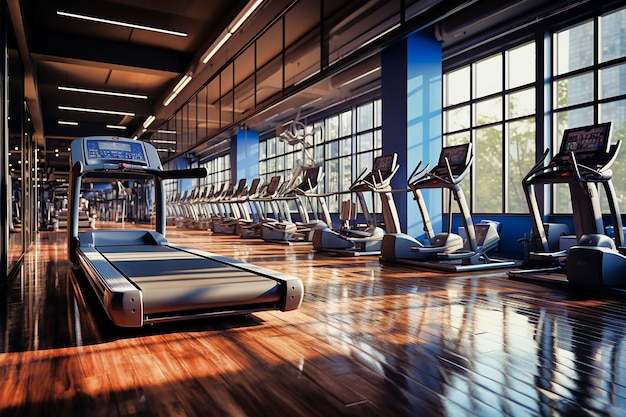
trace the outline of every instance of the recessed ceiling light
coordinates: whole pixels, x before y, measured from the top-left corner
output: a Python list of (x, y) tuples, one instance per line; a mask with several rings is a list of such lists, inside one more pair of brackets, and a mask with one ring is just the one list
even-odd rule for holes
[(83, 88), (62, 86), (58, 86), (58, 90), (84, 93), (104, 95), (132, 98), (143, 99), (147, 99), (148, 97), (147, 95), (143, 95), (130, 93), (116, 92), (110, 91), (96, 90)]
[(61, 16), (85, 20), (101, 23), (109, 24), (119, 26), (150, 31), (155, 32), (184, 37), (188, 36), (188, 34), (183, 32), (174, 31), (166, 29), (152, 27), (146, 26), (125, 22), (118, 21), (102, 18), (92, 16), (88, 16), (69, 12), (57, 11), (57, 14)]
[(131, 112), (115, 111), (111, 110), (99, 109), (83, 108), (79, 107), (63, 106), (59, 105), (57, 109), (62, 110), (75, 111), (92, 113), (107, 114), (115, 115), (130, 116), (135, 116), (135, 114)]
[(77, 126), (78, 126), (78, 122), (74, 121), (69, 121), (59, 120), (58, 123), (60, 125)]
[(115, 125), (107, 124), (106, 127), (110, 129), (125, 130), (127, 129), (127, 127), (122, 125)]

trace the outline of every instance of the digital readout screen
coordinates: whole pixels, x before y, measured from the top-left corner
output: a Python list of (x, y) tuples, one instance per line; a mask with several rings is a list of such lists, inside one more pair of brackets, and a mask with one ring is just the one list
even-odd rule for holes
[(146, 159), (143, 147), (140, 142), (132, 142), (108, 140), (87, 140), (87, 159), (98, 159), (115, 160), (146, 163)]

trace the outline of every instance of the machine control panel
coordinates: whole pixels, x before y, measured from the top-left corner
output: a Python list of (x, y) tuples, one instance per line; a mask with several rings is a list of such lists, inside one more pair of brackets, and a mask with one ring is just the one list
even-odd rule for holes
[(582, 162), (588, 165), (604, 165), (607, 156), (609, 151), (610, 139), (610, 132), (611, 122), (601, 124), (567, 129), (564, 132), (560, 149), (558, 153), (551, 162), (550, 165), (565, 165), (566, 169), (570, 169), (569, 159), (571, 154), (575, 154), (577, 161)]
[(140, 141), (90, 139), (86, 139), (86, 159), (88, 163), (100, 163), (104, 161), (109, 162), (126, 162), (136, 164), (147, 165), (147, 161), (143, 145)]

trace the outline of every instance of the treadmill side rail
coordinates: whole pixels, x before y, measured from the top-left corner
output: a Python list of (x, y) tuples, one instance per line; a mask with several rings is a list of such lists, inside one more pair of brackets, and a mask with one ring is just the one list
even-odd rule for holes
[(202, 257), (211, 259), (242, 270), (247, 271), (272, 279), (280, 283), (282, 290), (282, 301), (280, 311), (288, 311), (298, 309), (302, 302), (304, 295), (304, 288), (301, 280), (297, 277), (281, 273), (239, 260), (214, 254), (184, 246), (169, 245), (176, 248)]
[(143, 323), (143, 301), (141, 291), (131, 283), (104, 258), (95, 248), (80, 248), (77, 252), (79, 263), (93, 289), (96, 293), (104, 309), (114, 324), (120, 327), (141, 327)]

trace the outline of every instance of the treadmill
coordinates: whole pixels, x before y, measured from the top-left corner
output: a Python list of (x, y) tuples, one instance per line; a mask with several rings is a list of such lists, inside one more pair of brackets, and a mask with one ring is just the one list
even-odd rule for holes
[[(463, 272), (515, 267), (516, 262), (508, 260), (489, 258), (488, 252), (498, 247), (500, 239), (497, 222), (489, 220), (481, 220), (478, 224), (474, 222), (462, 188), (460, 184), (468, 173), (473, 162), (473, 147), (471, 143), (442, 147), (437, 165), (429, 170), (430, 165), (423, 166), (421, 161), (409, 177), (408, 183), (423, 220), (426, 243), (404, 233), (389, 233), (384, 236), (381, 248), (381, 262), (397, 262), (427, 269), (432, 269), (447, 272)], [(427, 205), (422, 193), (422, 189), (441, 189), (449, 191), (448, 206), (448, 223), (447, 230), (438, 233), (434, 231)], [(453, 211), (451, 206), (454, 200), (457, 204), (463, 224), (464, 237), (452, 232)]]
[[(532, 233), (535, 250), (530, 253), (530, 263), (527, 268), (509, 271), (509, 278), (548, 281), (573, 284), (580, 286), (622, 286), (626, 284), (626, 259), (622, 221), (613, 184), (611, 167), (617, 156), (621, 143), (610, 144), (610, 132), (611, 122), (594, 125), (565, 129), (559, 152), (544, 166), (549, 150), (545, 151), (544, 155), (524, 178), (523, 183), (533, 226)], [(576, 244), (568, 249), (550, 252), (549, 241), (535, 194), (535, 187), (559, 183), (567, 184), (570, 192), (574, 227), (576, 235)], [(600, 201), (600, 188), (604, 191), (608, 205), (615, 237), (609, 237), (605, 232), (605, 226)]]
[[(381, 252), (381, 245), (385, 233), (398, 233), (400, 229), (400, 223), (392, 193), (391, 182), (399, 167), (396, 153), (376, 156), (371, 170), (364, 169), (349, 187), (349, 193), (355, 193), (364, 216), (365, 222), (365, 228), (358, 226), (354, 229), (350, 225), (350, 220), (356, 218), (356, 204), (349, 200), (343, 202), (341, 218), (344, 222), (340, 228), (336, 230), (329, 227), (315, 229), (312, 237), (313, 249), (317, 252), (325, 252), (341, 256), (379, 256)], [(376, 214), (369, 211), (365, 195), (366, 192), (380, 195), (384, 227), (377, 220)], [(343, 191), (336, 194), (343, 194)]]
[[(146, 142), (107, 136), (94, 136), (75, 139), (71, 145), (71, 163), (68, 228), (69, 258), (78, 270), (82, 270), (111, 321), (119, 327), (138, 327), (153, 323), (216, 316), (243, 314), (271, 310), (290, 311), (300, 307), (303, 297), (303, 285), (300, 279), (241, 261), (186, 247), (170, 245), (165, 237), (166, 225), (166, 203), (163, 179), (196, 178), (206, 176), (205, 168), (184, 170), (164, 171), (155, 148)], [(155, 187), (156, 230), (100, 230), (78, 231), (78, 214), (80, 190), (83, 181), (113, 181), (120, 178), (135, 180), (153, 180)]]

